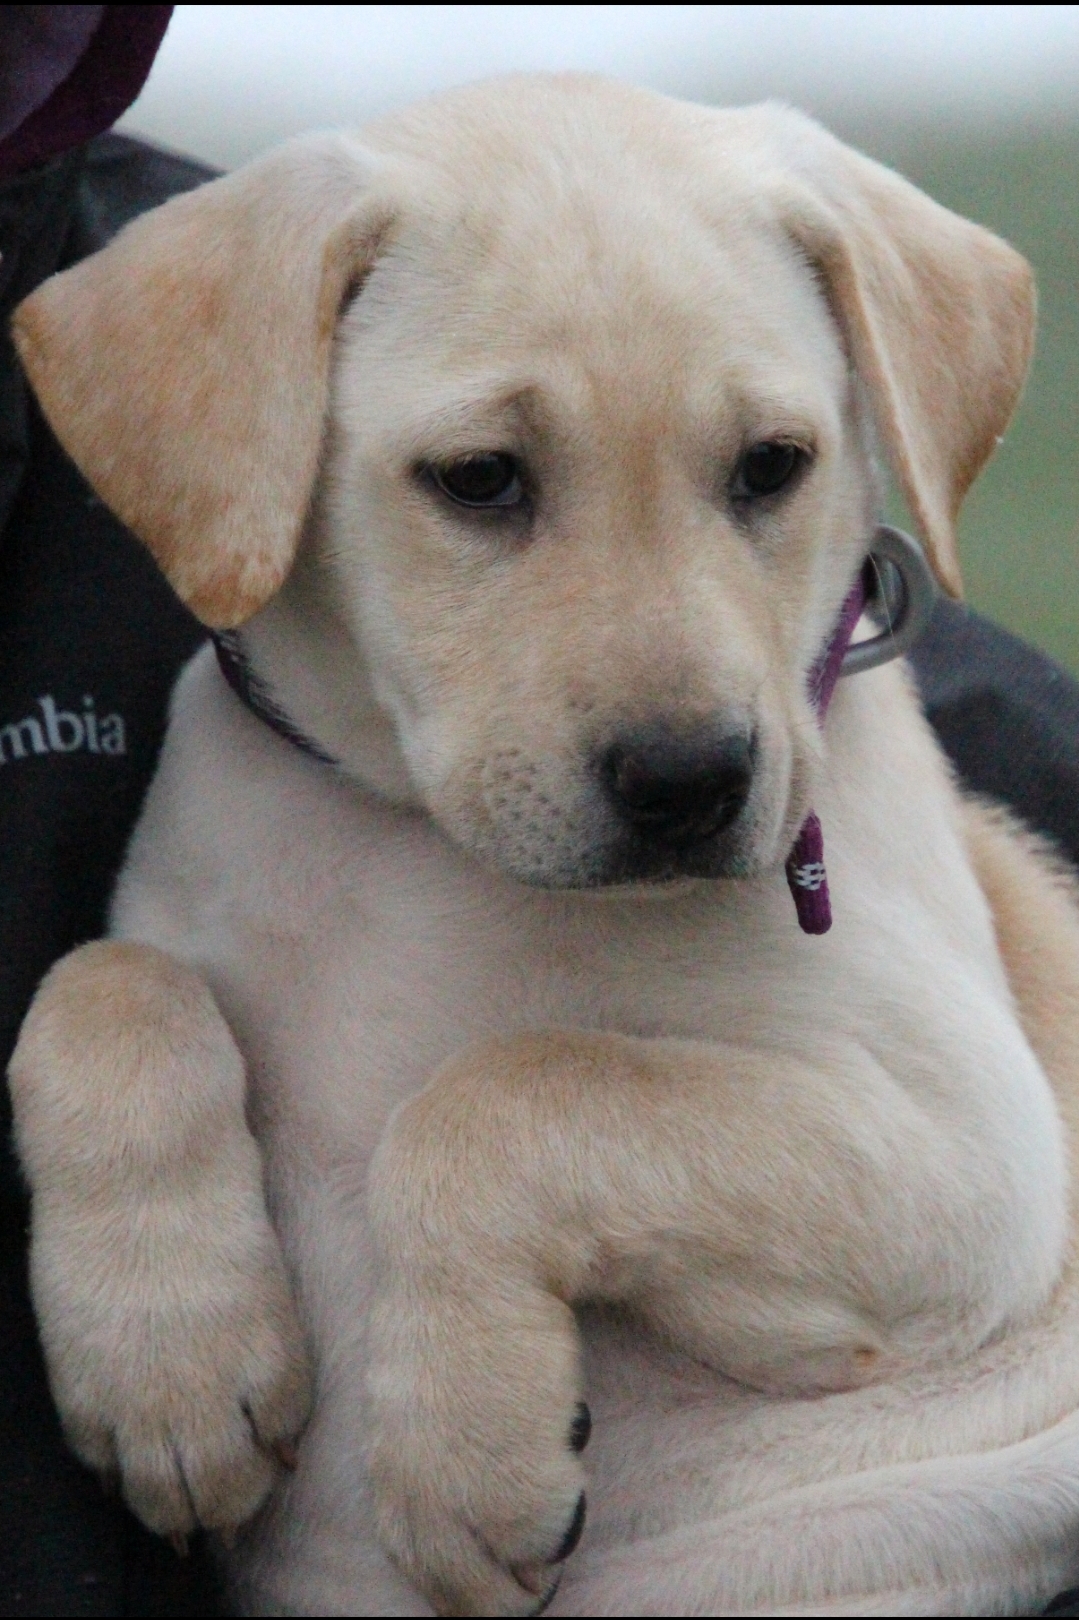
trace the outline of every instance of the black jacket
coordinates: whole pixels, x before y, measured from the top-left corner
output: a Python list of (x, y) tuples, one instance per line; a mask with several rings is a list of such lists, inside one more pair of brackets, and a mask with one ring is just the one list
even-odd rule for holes
[[(173, 596), (148, 555), (97, 500), (52, 437), (28, 394), (7, 337), (11, 310), (45, 276), (102, 246), (129, 218), (210, 177), (209, 169), (109, 134), (0, 188), (0, 632), (0, 1073), (5, 1070), (28, 1001), (47, 966), (75, 944), (101, 933), (109, 890), (158, 753), (171, 684), (205, 634)], [(10, 1145), (10, 1109), (5, 1088), (0, 1133), (0, 1613), (12, 1615), (122, 1615), (214, 1612), (203, 1553), (180, 1565), (170, 1547), (143, 1531), (68, 1453), (52, 1408), (35, 1336), (25, 1277), (27, 1204)]]

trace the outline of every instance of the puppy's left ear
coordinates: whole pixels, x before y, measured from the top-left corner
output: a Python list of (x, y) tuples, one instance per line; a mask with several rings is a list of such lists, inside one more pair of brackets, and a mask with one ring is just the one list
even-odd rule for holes
[(150, 550), (182, 600), (209, 626), (234, 627), (256, 611), (278, 590), (291, 567), (318, 469), (328, 397), (331, 348), (342, 301), (372, 263), (393, 215), (381, 162), (343, 136), (314, 136), (291, 142), (243, 169), (172, 201), (132, 222), (101, 252), (47, 281), (18, 308), (13, 330), (20, 357), (53, 431), (97, 492)]
[(992, 233), (950, 212), (893, 172), (851, 150), (809, 120), (780, 109), (768, 109), (783, 159), (776, 187), (782, 221), (820, 275), (855, 366), (867, 389), (883, 444), (941, 586), (955, 598), (962, 593), (955, 520), (965, 494), (994, 449), (1018, 402), (1033, 347), (1036, 299), (1031, 268), (1018, 253)]

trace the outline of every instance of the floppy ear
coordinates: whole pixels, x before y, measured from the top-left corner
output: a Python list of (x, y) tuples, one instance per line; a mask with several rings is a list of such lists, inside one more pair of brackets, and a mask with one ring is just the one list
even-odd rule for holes
[(239, 624), (271, 598), (289, 572), (317, 471), (327, 402), (332, 339), (341, 303), (369, 266), (392, 214), (385, 194), (372, 185), (373, 159), (343, 137), (319, 136), (293, 142), (226, 178), (175, 199), (132, 223), (103, 251), (45, 282), (17, 311), (13, 329), (20, 357), (52, 428), (99, 495), (152, 552), (176, 591), (204, 623), (221, 629)]
[(994, 449), (1017, 404), (1034, 343), (1035, 293), (1031, 268), (1021, 256), (995, 235), (943, 208), (893, 172), (847, 148), (806, 118), (772, 110), (785, 123), (780, 208), (786, 226), (821, 276), (853, 362), (868, 391), (883, 444), (941, 586), (955, 598), (962, 592), (955, 522), (965, 494)]

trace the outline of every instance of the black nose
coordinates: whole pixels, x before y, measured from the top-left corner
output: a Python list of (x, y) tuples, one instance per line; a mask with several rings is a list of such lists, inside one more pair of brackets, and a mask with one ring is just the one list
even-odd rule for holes
[(616, 742), (604, 755), (600, 767), (606, 790), (621, 818), (639, 834), (655, 841), (677, 846), (695, 843), (714, 837), (734, 821), (746, 803), (752, 781), (754, 748), (753, 739), (740, 734), (678, 736), (667, 731)]

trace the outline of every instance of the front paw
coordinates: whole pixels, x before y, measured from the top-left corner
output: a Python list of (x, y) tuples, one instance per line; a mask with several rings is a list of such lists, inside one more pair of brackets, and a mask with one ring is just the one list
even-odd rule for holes
[(312, 1390), (307, 1355), (278, 1244), (258, 1197), (226, 1186), (197, 1198), (168, 1194), (95, 1222), (92, 1212), (35, 1206), (31, 1254), (32, 1283), (52, 1389), (68, 1440), (83, 1461), (120, 1489), (129, 1506), (150, 1529), (179, 1540), (198, 1527), (229, 1531), (249, 1520), (267, 1495), (283, 1463), (289, 1464), (309, 1411)]
[(128, 1504), (151, 1529), (180, 1537), (197, 1527), (232, 1529), (255, 1513), (304, 1424), (311, 1400), (307, 1356), (279, 1245), (266, 1212), (258, 1150), (244, 1120), (245, 1072), (240, 1054), (208, 988), (192, 970), (148, 946), (102, 941), (81, 947), (52, 968), (24, 1021), (10, 1071), (17, 1144), (32, 1190), (31, 1285), (53, 1393), (70, 1443), (87, 1464), (120, 1485)]
[(420, 1291), (389, 1287), (380, 1296), (372, 1316), (369, 1385), (372, 1421), (371, 1468), (379, 1535), (387, 1552), (442, 1615), (526, 1615), (542, 1612), (558, 1584), (562, 1564), (578, 1544), (585, 1520), (585, 1477), (580, 1457), (591, 1431), (588, 1410), (579, 1397), (578, 1338), (571, 1311), (552, 1296), (535, 1291), (526, 1299), (460, 1299), (450, 1289), (425, 1298)]

